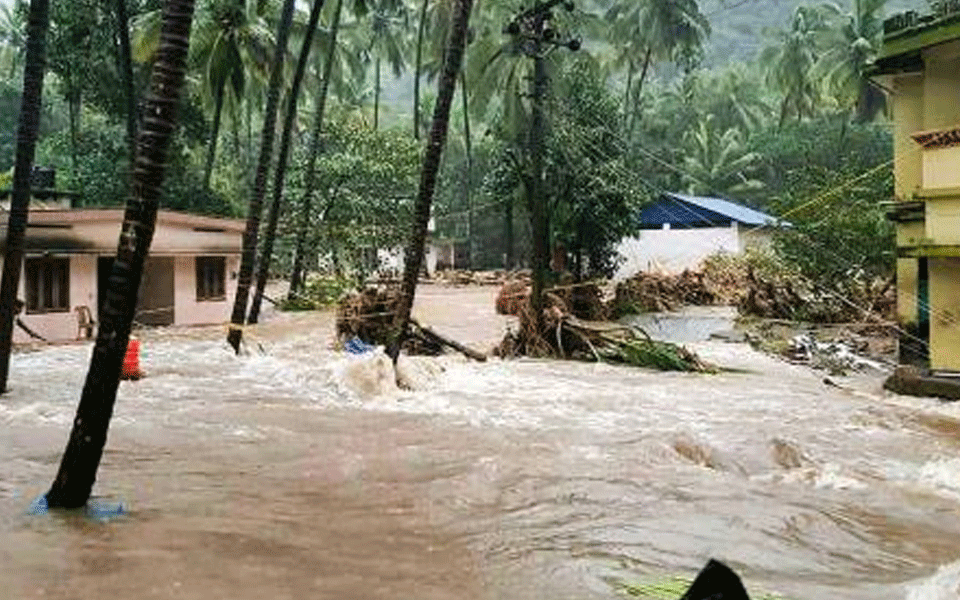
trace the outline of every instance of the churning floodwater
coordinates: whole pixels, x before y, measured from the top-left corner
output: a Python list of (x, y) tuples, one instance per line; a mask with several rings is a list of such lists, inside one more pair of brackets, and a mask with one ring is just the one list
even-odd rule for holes
[[(0, 399), (0, 598), (57, 598), (534, 600), (621, 598), (619, 585), (695, 573), (710, 556), (724, 560), (744, 576), (749, 589), (795, 599), (945, 599), (960, 596), (960, 407), (883, 394), (879, 379), (835, 378), (841, 387), (823, 384), (823, 374), (756, 353), (744, 345), (708, 341), (691, 345), (706, 358), (737, 370), (717, 375), (668, 374), (603, 365), (530, 361), (471, 363), (454, 356), (411, 362), (417, 392), (389, 389), (375, 367), (332, 350), (330, 315), (277, 315), (252, 338), (248, 354), (238, 358), (227, 352), (220, 330), (155, 331), (142, 334), (145, 380), (122, 384), (96, 493), (125, 507), (125, 515), (101, 521), (70, 513), (32, 514), (30, 504), (52, 481), (69, 429), (90, 351), (89, 345), (56, 347), (14, 356), (11, 393)], [(422, 319), (455, 337), (482, 346), (495, 340), (509, 322), (492, 314), (494, 290), (425, 288), (417, 309)]]

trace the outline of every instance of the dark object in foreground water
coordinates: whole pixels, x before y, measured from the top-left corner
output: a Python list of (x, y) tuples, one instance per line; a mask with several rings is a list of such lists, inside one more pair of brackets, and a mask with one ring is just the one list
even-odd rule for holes
[(739, 577), (729, 567), (718, 561), (711, 559), (698, 575), (687, 591), (679, 600), (749, 600), (749, 597)]

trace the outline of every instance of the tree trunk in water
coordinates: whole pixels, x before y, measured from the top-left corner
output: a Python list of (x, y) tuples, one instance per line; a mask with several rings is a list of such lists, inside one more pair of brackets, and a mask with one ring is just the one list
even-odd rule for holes
[(381, 60), (379, 57), (375, 59), (375, 79), (374, 102), (374, 110), (373, 127), (374, 131), (378, 130), (379, 124), (380, 95), (381, 91)]
[(277, 114), (281, 90), (283, 62), (292, 21), (295, 0), (285, 0), (278, 29), (276, 50), (273, 58), (261, 139), (260, 151), (248, 211), (246, 227), (243, 237), (241, 263), (239, 271), (237, 288), (227, 340), (238, 355), (242, 338), (242, 328), (245, 321), (251, 281), (254, 268), (263, 201), (272, 158)]
[(40, 118), (44, 72), (46, 64), (46, 37), (49, 25), (49, 0), (31, 0), (28, 17), (25, 65), (13, 180), (13, 190), (8, 220), (5, 255), (0, 283), (0, 393), (6, 393), (14, 323), (17, 313), (17, 292), (23, 264), (24, 242), (31, 192), (31, 178)]
[(125, 92), (127, 108), (127, 128), (128, 142), (130, 146), (130, 161), (133, 161), (136, 149), (137, 122), (138, 118), (136, 97), (134, 85), (129, 32), (129, 19), (125, 0), (117, 0), (117, 27), (119, 42), (121, 76)]
[(475, 253), (474, 240), (474, 220), (471, 191), (472, 183), (472, 141), (470, 125), (469, 110), (465, 73), (462, 69), (460, 74), (464, 132), (465, 150), (465, 171), (463, 192), (467, 214), (467, 225), (468, 259), (471, 269), (475, 269), (474, 258)]
[(193, 0), (168, 0), (164, 8), (160, 47), (151, 80), (151, 93), (146, 100), (145, 115), (138, 141), (138, 151), (132, 171), (131, 193), (128, 199), (115, 260), (111, 272), (98, 334), (73, 427), (57, 476), (46, 496), (47, 506), (70, 508), (83, 506), (89, 499), (105, 443), (118, 387), (122, 361), (126, 351), (144, 264), (154, 232), (169, 144), (174, 132), (180, 92), (184, 78), (194, 4)]
[(422, 265), (431, 206), (444, 145), (446, 140), (451, 106), (456, 86), (457, 77), (461, 69), (472, 0), (457, 0), (454, 7), (450, 35), (446, 47), (442, 71), (438, 84), (438, 94), (423, 163), (418, 194), (415, 204), (409, 243), (406, 250), (400, 299), (394, 321), (394, 338), (389, 349), (389, 355), (396, 362), (403, 339), (409, 327), (411, 309), (414, 301), (417, 282)]
[(321, 10), (324, 0), (314, 0), (308, 20), (307, 30), (301, 50), (288, 100), (288, 105), (284, 121), (272, 192), (273, 196), (269, 211), (266, 230), (257, 273), (256, 287), (247, 321), (250, 325), (258, 322), (263, 296), (269, 273), (284, 186), (284, 176), (288, 160), (294, 123), (296, 119), (298, 98), (308, 61)]
[(421, 128), (420, 119), (420, 83), (422, 67), (422, 50), (425, 34), (427, 13), (429, 0), (422, 0), (418, 30), (415, 57), (414, 85), (413, 96), (414, 138), (419, 141)]
[(305, 278), (304, 273), (304, 256), (311, 215), (316, 173), (316, 162), (321, 150), (321, 136), (326, 104), (332, 73), (332, 69), (339, 29), (343, 0), (337, 0), (331, 25), (330, 42), (327, 52), (320, 89), (316, 99), (314, 123), (308, 151), (308, 158), (304, 181), (304, 187), (294, 260), (288, 293), (288, 297), (292, 299), (297, 292), (302, 289)]
[(215, 95), (215, 111), (209, 140), (203, 179), (203, 185), (204, 189), (209, 189), (218, 141), (225, 95), (226, 80), (225, 78), (219, 82)]

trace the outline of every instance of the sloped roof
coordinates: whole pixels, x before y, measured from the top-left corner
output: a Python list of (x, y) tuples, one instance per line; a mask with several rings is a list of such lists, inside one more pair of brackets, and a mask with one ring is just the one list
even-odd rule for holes
[(724, 216), (732, 220), (746, 225), (765, 226), (775, 226), (782, 223), (780, 220), (768, 214), (725, 200), (717, 198), (692, 196), (674, 193), (663, 193), (664, 197), (687, 203), (713, 212)]

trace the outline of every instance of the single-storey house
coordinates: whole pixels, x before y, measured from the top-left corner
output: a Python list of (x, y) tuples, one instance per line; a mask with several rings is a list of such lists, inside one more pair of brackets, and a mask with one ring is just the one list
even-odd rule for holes
[(896, 223), (897, 262), (897, 311), (901, 334), (899, 349), (899, 362), (954, 375), (960, 372), (960, 1), (933, 2), (927, 14), (910, 11), (895, 15), (884, 22), (884, 40), (872, 73), (891, 94), (894, 150), (894, 193), (888, 215)]
[(662, 193), (654, 202), (644, 207), (638, 216), (638, 232), (636, 236), (623, 239), (619, 245), (618, 251), (623, 260), (614, 279), (623, 279), (641, 271), (654, 271), (677, 273), (687, 269), (696, 269), (706, 257), (720, 252), (739, 253), (750, 247), (765, 247), (771, 244), (772, 230), (784, 223), (770, 215), (720, 198), (692, 196), (674, 193)]
[[(79, 326), (86, 319), (99, 320), (99, 304), (104, 295), (111, 266), (115, 256), (123, 215), (123, 209), (82, 209), (31, 210), (26, 233), (24, 266), (20, 284), (19, 297), (25, 305), (20, 318), (26, 326), (49, 341), (71, 340), (86, 335)], [(244, 224), (242, 220), (211, 217), (161, 210), (158, 215), (155, 235), (143, 275), (135, 321), (147, 325), (186, 325), (222, 323), (228, 320), (237, 281)], [(29, 341), (27, 334), (19, 327), (15, 329), (15, 342)], [(2, 229), (6, 229), (7, 213), (1, 211)]]

